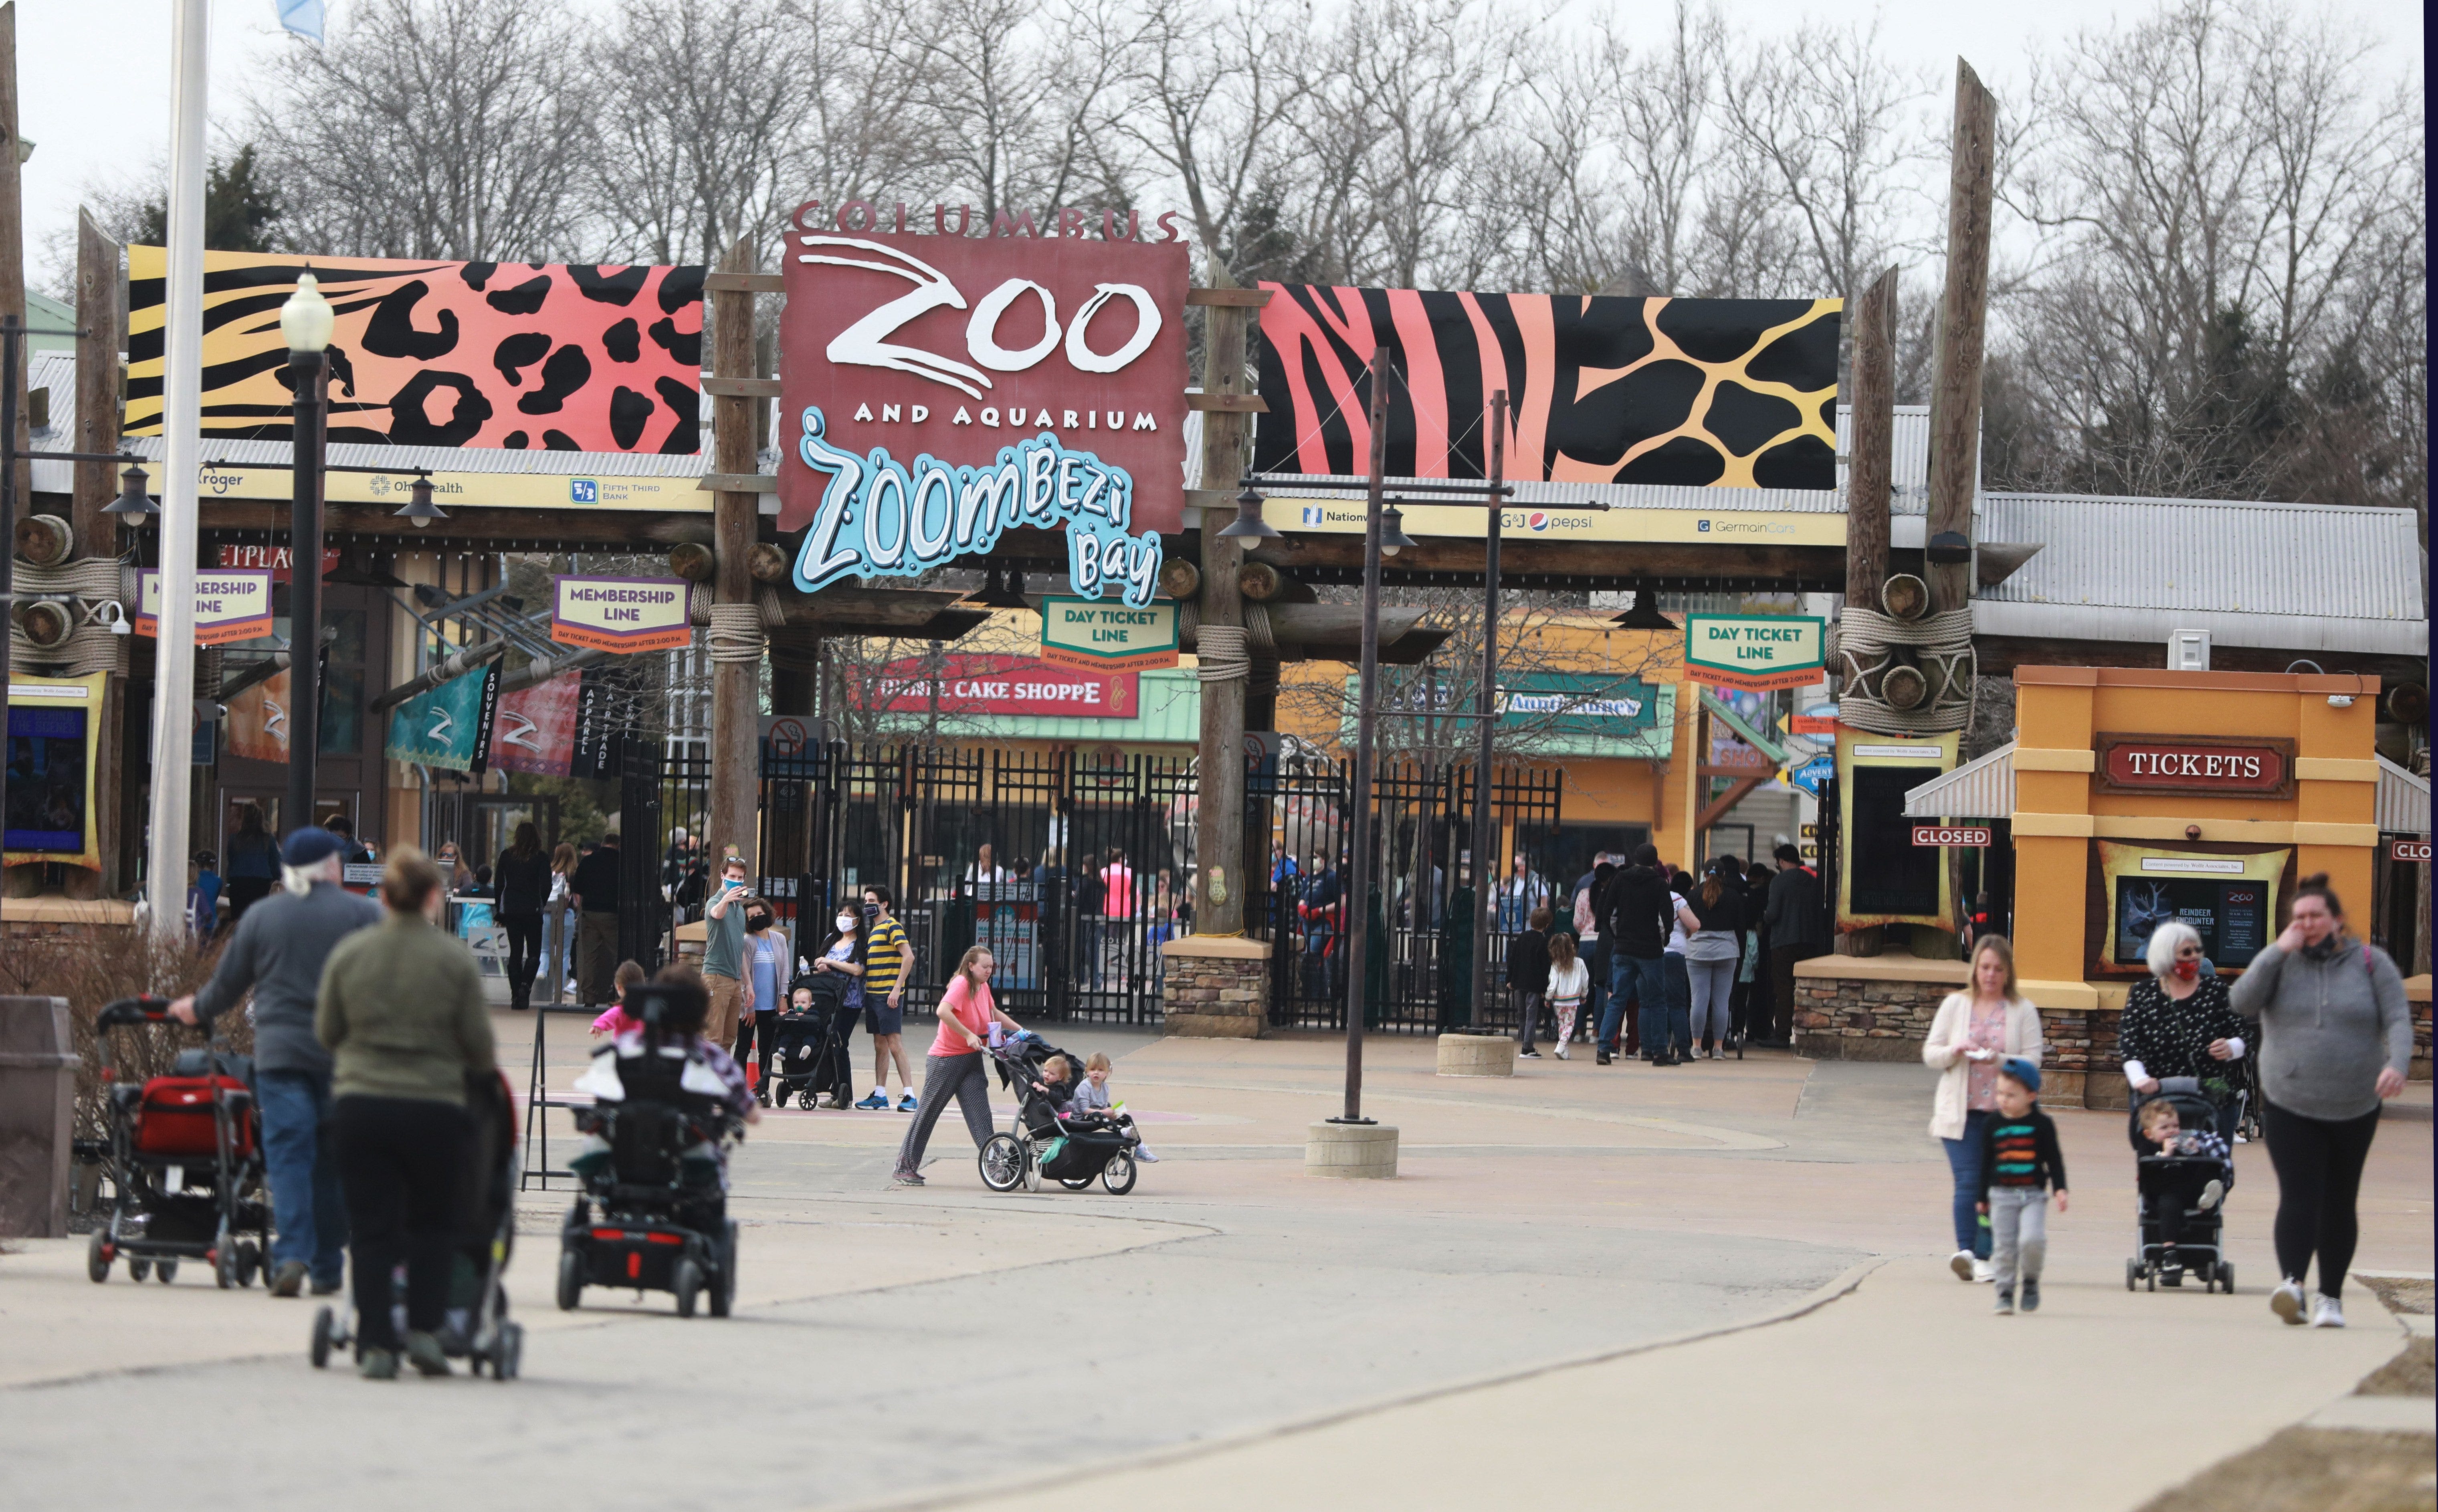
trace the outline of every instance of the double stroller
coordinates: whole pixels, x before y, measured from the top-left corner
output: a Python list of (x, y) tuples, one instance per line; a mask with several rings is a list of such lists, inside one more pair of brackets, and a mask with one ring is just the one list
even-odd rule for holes
[(587, 1285), (672, 1292), (679, 1317), (691, 1318), (703, 1301), (715, 1318), (729, 1315), (736, 1289), (737, 1229), (726, 1214), (721, 1148), (740, 1128), (720, 1078), (693, 1054), (694, 1037), (662, 1029), (675, 987), (648, 983), (628, 990), (626, 1011), (645, 1028), (598, 1049), (575, 1087), (595, 1099), (574, 1116), (589, 1147), (570, 1163), (584, 1187), (563, 1222), (556, 1301), (562, 1311), (577, 1309)]
[[(2137, 1154), (2137, 1218), (2135, 1249), (2126, 1262), (2126, 1288), (2181, 1287), (2188, 1275), (2202, 1278), (2205, 1291), (2234, 1292), (2235, 1269), (2221, 1249), (2225, 1195), (2232, 1190), (2235, 1172), (2231, 1157), (2213, 1155), (2162, 1155), (2155, 1141), (2143, 1136), (2144, 1108), (2163, 1101), (2174, 1107), (2182, 1131), (2217, 1133), (2221, 1110), (2203, 1091), (2197, 1078), (2162, 1078), (2157, 1091), (2135, 1099), (2129, 1116), (2129, 1135)], [(2204, 1206), (2196, 1198), (2210, 1180), (2220, 1183), (2220, 1200)], [(2180, 1233), (2171, 1246), (2164, 1219), (2170, 1204), (2175, 1207)], [(2226, 1128), (2241, 1123), (2245, 1095), (2237, 1091)]]
[(88, 1240), (88, 1275), (93, 1282), (103, 1283), (123, 1255), (132, 1279), (172, 1282), (183, 1258), (201, 1259), (222, 1289), (249, 1286), (264, 1266), (272, 1230), (252, 1058), (228, 1052), (216, 1035), (210, 1046), (178, 1050), (169, 1074), (121, 1081), (116, 1037), (133, 1029), (179, 1029), (168, 1016), (168, 999), (142, 996), (113, 1001), (99, 1011), (97, 1026), (109, 1123), (109, 1165), (114, 1193), (107, 1222)]
[[(515, 1233), (514, 1198), (520, 1179), (518, 1099), (504, 1071), (468, 1074), (466, 1105), (471, 1129), (467, 1166), (460, 1175), (445, 1316), (436, 1336), (448, 1357), (465, 1359), (477, 1376), (486, 1369), (500, 1381), (515, 1379), (521, 1370), (523, 1327), (509, 1318), (503, 1276), (513, 1251)], [(353, 1303), (344, 1308), (320, 1307), (313, 1321), (309, 1355), (314, 1367), (325, 1367), (333, 1350), (361, 1347)], [(396, 1330), (406, 1327), (402, 1268), (392, 1292)]]
[[(1134, 1152), (1141, 1141), (1130, 1124), (1098, 1113), (1081, 1116), (1064, 1112), (1061, 1085), (1069, 1096), (1082, 1074), (1082, 1060), (1026, 1032), (984, 1052), (994, 1060), (1002, 1088), (1013, 1089), (1018, 1103), (1008, 1133), (994, 1134), (980, 1152), (979, 1164), (985, 1186), (994, 1192), (1039, 1191), (1046, 1180), (1079, 1192), (1098, 1178), (1111, 1195), (1124, 1196), (1134, 1188), (1139, 1171)], [(1043, 1092), (1044, 1067), (1053, 1059), (1064, 1060), (1067, 1079)]]
[[(832, 1108), (847, 1108), (854, 1095), (849, 1044), (857, 1019), (847, 993), (852, 979), (835, 973), (817, 972), (802, 975), (789, 985), (787, 1004), (779, 1011), (776, 1051), (772, 1060), (770, 1103), (781, 1107), (792, 1095), (805, 1111), (813, 1109), (822, 1096), (828, 1095)], [(794, 992), (799, 989), (810, 990), (810, 1009), (801, 1011), (794, 1007)]]

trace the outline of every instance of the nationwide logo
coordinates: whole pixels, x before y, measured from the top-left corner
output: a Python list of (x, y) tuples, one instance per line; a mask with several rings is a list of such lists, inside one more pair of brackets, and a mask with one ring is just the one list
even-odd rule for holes
[(1325, 520), (1325, 512), (1323, 506), (1316, 504), (1308, 504), (1301, 508), (1301, 521), (1304, 526), (1315, 528), (1322, 526)]

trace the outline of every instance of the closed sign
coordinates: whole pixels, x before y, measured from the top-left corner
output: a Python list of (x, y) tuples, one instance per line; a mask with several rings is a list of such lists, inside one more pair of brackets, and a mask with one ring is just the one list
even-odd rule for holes
[(1912, 832), (1914, 845), (1938, 847), (1988, 847), (1992, 842), (1992, 832), (1989, 826), (1952, 826), (1915, 825)]
[(2392, 841), (2391, 853), (2393, 859), (2399, 862), (2415, 863), (2429, 863), (2431, 859), (2431, 842), (2428, 840), (2398, 840)]

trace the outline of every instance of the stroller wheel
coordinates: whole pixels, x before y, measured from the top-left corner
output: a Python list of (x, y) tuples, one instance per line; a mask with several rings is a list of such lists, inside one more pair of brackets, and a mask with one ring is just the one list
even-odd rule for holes
[(326, 1367), (332, 1349), (334, 1339), (334, 1310), (327, 1305), (317, 1309), (311, 1330), (309, 1352), (311, 1363), (317, 1369)]
[(2128, 1258), (2125, 1269), (2126, 1288), (2129, 1292), (2135, 1291), (2142, 1275), (2142, 1262), (2135, 1258)]
[(238, 1284), (238, 1267), (239, 1262), (236, 1245), (223, 1232), (211, 1256), (216, 1282), (221, 1290), (235, 1289)]
[(238, 1248), (238, 1284), (240, 1288), (250, 1288), (262, 1267), (262, 1257), (260, 1249), (254, 1241), (241, 1241)]
[(1101, 1179), (1110, 1195), (1123, 1196), (1130, 1192), (1136, 1184), (1139, 1169), (1131, 1153), (1122, 1151), (1112, 1155), (1103, 1170)]
[(1091, 1186), (1092, 1178), (1087, 1176), (1083, 1178), (1059, 1178), (1059, 1185), (1070, 1191), (1081, 1191)]
[(178, 1271), (178, 1262), (173, 1259), (165, 1259), (158, 1262), (154, 1270), (155, 1278), (163, 1285), (173, 1283)]
[(90, 1280), (97, 1284), (107, 1282), (112, 1265), (112, 1257), (107, 1247), (106, 1236), (97, 1230), (91, 1237), (88, 1246), (88, 1274)]
[(2235, 1291), (2235, 1269), (2232, 1263), (2222, 1261), (2216, 1267), (2217, 1279), (2219, 1290), (2226, 1294), (2233, 1294)]
[(504, 1381), (516, 1379), (520, 1373), (523, 1332), (521, 1325), (512, 1321), (501, 1323), (491, 1367), (496, 1380)]
[(737, 1224), (732, 1220), (727, 1222), (716, 1260), (717, 1272), (709, 1284), (709, 1304), (711, 1315), (716, 1318), (727, 1318), (732, 1310), (736, 1283)]
[(150, 1270), (150, 1263), (144, 1258), (132, 1257), (129, 1261), (129, 1274), (132, 1280), (139, 1283), (148, 1279)]
[(563, 1249), (559, 1266), (556, 1295), (557, 1306), (562, 1310), (574, 1310), (579, 1307), (586, 1275), (585, 1255), (576, 1248)]
[(677, 1315), (683, 1319), (691, 1319), (695, 1314), (704, 1280), (700, 1267), (691, 1258), (680, 1260), (674, 1269), (673, 1281)]
[(1016, 1140), (1011, 1134), (996, 1134), (983, 1147), (979, 1157), (980, 1175), (987, 1188), (996, 1193), (1013, 1192), (1023, 1180), (1027, 1163)]
[(2157, 1270), (2153, 1269), (2146, 1274), (2145, 1283), (2146, 1291), (2154, 1292), (2158, 1290), (2159, 1276)]
[(805, 1111), (813, 1111), (816, 1105), (816, 1094), (809, 1088), (797, 1094), (797, 1099), (800, 1108)]

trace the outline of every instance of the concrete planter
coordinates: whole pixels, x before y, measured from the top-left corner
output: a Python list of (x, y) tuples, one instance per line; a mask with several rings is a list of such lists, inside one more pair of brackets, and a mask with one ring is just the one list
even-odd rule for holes
[(1512, 1077), (1515, 1065), (1518, 1042), (1504, 1035), (1486, 1035), (1450, 1032), (1438, 1036), (1436, 1073), (1440, 1076), (1474, 1077)]
[(1392, 1178), (1397, 1174), (1398, 1131), (1393, 1125), (1316, 1122), (1308, 1127), (1305, 1171), (1308, 1176), (1345, 1178)]

